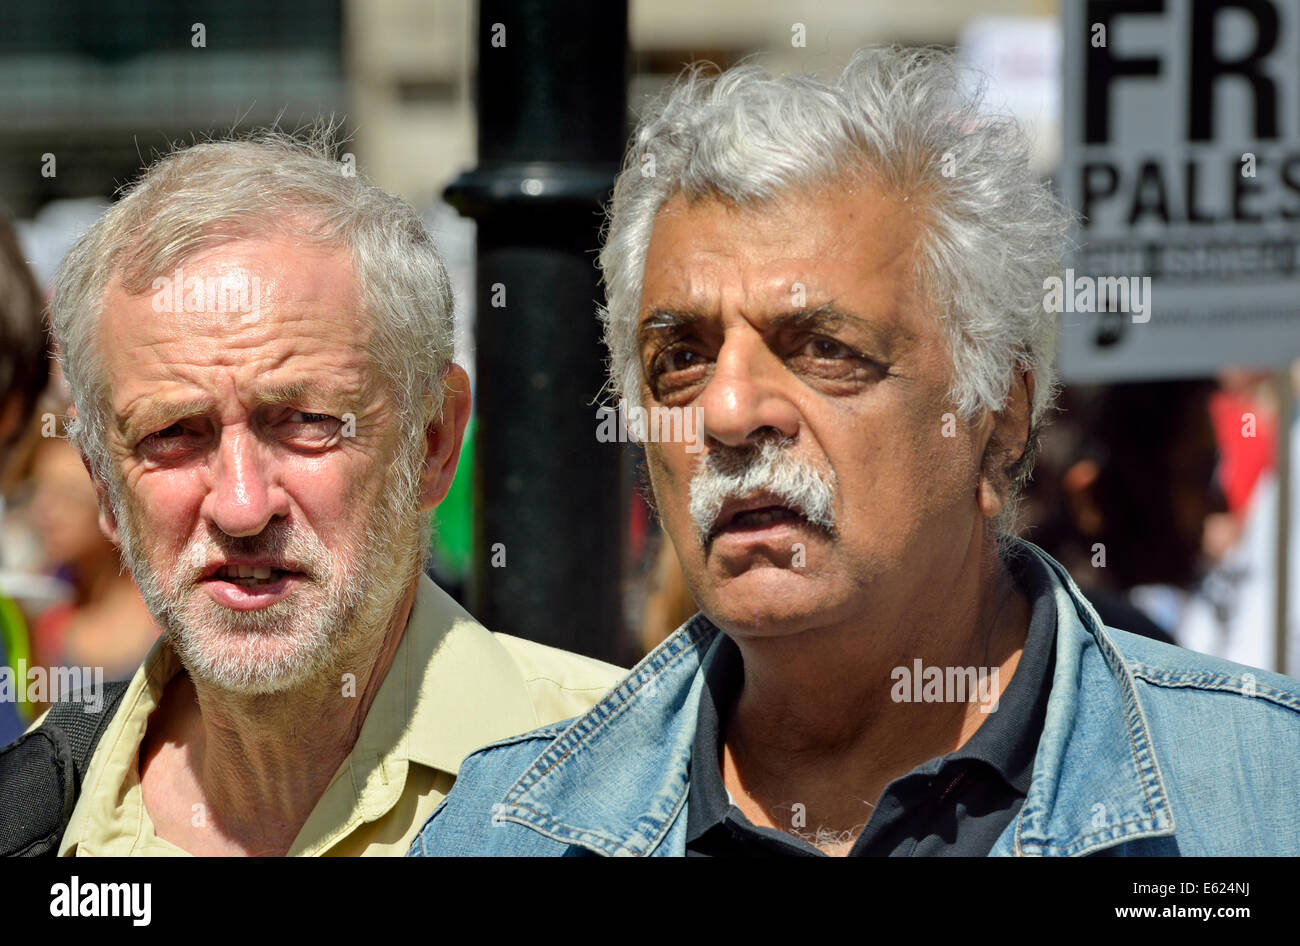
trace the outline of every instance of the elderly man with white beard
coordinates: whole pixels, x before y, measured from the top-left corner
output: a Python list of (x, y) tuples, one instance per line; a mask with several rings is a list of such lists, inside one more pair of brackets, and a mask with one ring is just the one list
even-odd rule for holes
[(243, 140), (204, 143), (161, 158), (76, 245), (59, 270), (52, 317), (77, 412), (72, 432), (100, 497), (101, 527), (120, 547), (163, 637), (129, 685), (84, 774), (81, 795), (61, 837), (46, 838), (62, 855), (240, 855), (401, 854), (453, 782), (462, 757), (486, 742), (582, 712), (622, 673), (596, 661), (486, 631), (423, 574), (432, 509), (444, 498), (454, 476), (471, 403), (467, 375), (452, 359), (452, 298), (443, 263), (415, 210), (332, 161), (328, 133), (300, 138), (270, 132)]
[(1210, 854), (1300, 854), (1292, 800), (1300, 784), (1300, 683), (1105, 628), (1063, 569), (1043, 551), (1011, 535), (1015, 494), (1029, 473), (1037, 431), (1052, 404), (1055, 316), (1044, 303), (1045, 281), (1058, 272), (1067, 215), (1029, 168), (1027, 146), (1013, 124), (982, 116), (946, 54), (873, 48), (859, 53), (838, 79), (772, 76), (749, 64), (711, 78), (692, 70), (642, 119), (616, 186), (601, 260), (609, 304), (605, 322), (613, 389), (642, 409), (698, 411), (701, 444), (647, 442), (646, 461), (657, 511), (701, 610), (583, 717), (498, 742), (467, 758), (456, 787), (421, 832), (412, 854), (680, 856)]

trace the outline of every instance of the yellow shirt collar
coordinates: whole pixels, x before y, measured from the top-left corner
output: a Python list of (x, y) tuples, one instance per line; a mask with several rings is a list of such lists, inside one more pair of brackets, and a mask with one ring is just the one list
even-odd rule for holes
[[(465, 756), (480, 746), (540, 725), (519, 667), (495, 638), (428, 578), (421, 575), (408, 623), (389, 670), (371, 706), (354, 747), (335, 774), (289, 850), (290, 855), (375, 853), (368, 842), (346, 843), (364, 825), (394, 817), (394, 825), (381, 825), (372, 834), (390, 848), (381, 853), (401, 853), (452, 780), (427, 772), (413, 779), (411, 763), (454, 776)], [(127, 854), (184, 853), (155, 835), (143, 803), (138, 772), (138, 755), (149, 717), (158, 704), (168, 682), (183, 668), (171, 647), (161, 638), (131, 681), (118, 712), (104, 734), (84, 779), (83, 790), (59, 849), (60, 853)], [(430, 784), (443, 784), (441, 791), (431, 790)]]

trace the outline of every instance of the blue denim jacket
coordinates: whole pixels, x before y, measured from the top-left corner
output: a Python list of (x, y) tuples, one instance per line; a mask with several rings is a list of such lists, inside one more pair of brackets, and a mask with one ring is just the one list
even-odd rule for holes
[[(1020, 811), (993, 846), (990, 855), (1300, 855), (1300, 682), (1104, 627), (1062, 566), (1033, 545), (1022, 543), (1048, 565), (1054, 584), (1058, 623), (1054, 677), (1029, 791)], [(453, 790), (422, 829), (409, 855), (560, 855), (671, 856), (684, 854), (690, 762), (705, 665), (721, 632), (699, 614), (649, 655), (584, 716), (489, 745), (465, 759)]]

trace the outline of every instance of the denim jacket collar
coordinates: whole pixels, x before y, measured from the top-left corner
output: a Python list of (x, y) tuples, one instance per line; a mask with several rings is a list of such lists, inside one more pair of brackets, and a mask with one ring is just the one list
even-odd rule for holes
[[(519, 779), (493, 811), (494, 820), (519, 823), (557, 841), (608, 855), (682, 854), (692, 746), (705, 665), (721, 632), (702, 615), (697, 615), (647, 657), (626, 680), (563, 732)], [(1174, 819), (1132, 673), (1094, 611), (1061, 566), (1027, 541), (1023, 548), (1041, 559), (1052, 575), (1058, 614), (1056, 668), (1028, 795), (1020, 811), (995, 844), (990, 855), (1083, 855), (1139, 838), (1174, 834)]]
[(1039, 743), (1030, 790), (1018, 816), (995, 844), (991, 854), (1066, 856), (1090, 854), (1138, 838), (1172, 835), (1176, 825), (1134, 676), (1099, 617), (1062, 566), (1036, 546), (1025, 542), (1053, 574), (1058, 615), (1057, 660), (1043, 733)]

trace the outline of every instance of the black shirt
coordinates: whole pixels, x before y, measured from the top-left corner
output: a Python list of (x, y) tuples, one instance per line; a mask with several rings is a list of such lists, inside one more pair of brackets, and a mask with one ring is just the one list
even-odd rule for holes
[[(1051, 687), (1056, 637), (1056, 608), (1046, 567), (1026, 554), (1007, 562), (1008, 569), (1030, 601), (1032, 609), (1030, 625), (1020, 661), (996, 708), (964, 746), (928, 761), (888, 784), (851, 851), (851, 856), (985, 856), (1019, 810), (1027, 793)], [(708, 668), (700, 701), (689, 783), (686, 856), (818, 856), (823, 853), (811, 843), (783, 831), (754, 825), (730, 801), (721, 777), (722, 721), (739, 694), (743, 673), (742, 657), (735, 643), (724, 635)]]

